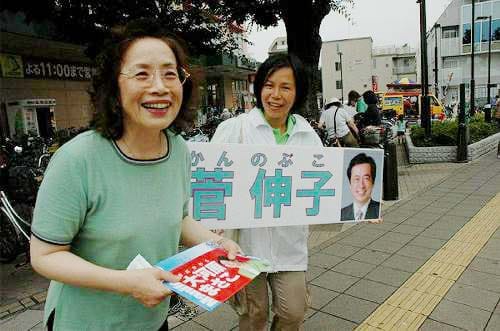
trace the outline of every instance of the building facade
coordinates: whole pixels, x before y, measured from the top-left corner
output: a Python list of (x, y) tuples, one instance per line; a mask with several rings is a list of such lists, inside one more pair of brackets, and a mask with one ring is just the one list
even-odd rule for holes
[(350, 90), (357, 90), (361, 95), (364, 91), (372, 89), (372, 44), (373, 42), (371, 37), (358, 38), (337, 40), (323, 42), (322, 46), (320, 59), (323, 94), (323, 100), (327, 101), (333, 97), (347, 101), (347, 95)]
[[(471, 39), (472, 9), (471, 0), (453, 0), (434, 24), (427, 36), (429, 72), (429, 83), (433, 85), (432, 92), (435, 88), (434, 83), (436, 76), (435, 67), (437, 67), (437, 75), (439, 98), (446, 104), (458, 101), (459, 87), (463, 82), (466, 86), (466, 97), (470, 96), (469, 88), (471, 77)], [(491, 37), (491, 58), (490, 81), (492, 86), (489, 94), (493, 97), (499, 93), (500, 81), (500, 0), (475, 0), (474, 46), (475, 54), (474, 58), (475, 104), (481, 106), (487, 103), (488, 51), (488, 42)], [(489, 32), (489, 15), (492, 20), (492, 28)], [(437, 61), (434, 60), (437, 49)]]
[(406, 44), (400, 47), (394, 46), (374, 47), (372, 60), (373, 68), (373, 91), (387, 91), (387, 84), (389, 84), (400, 80), (403, 78), (407, 78), (412, 81), (417, 81), (417, 73), (416, 50)]

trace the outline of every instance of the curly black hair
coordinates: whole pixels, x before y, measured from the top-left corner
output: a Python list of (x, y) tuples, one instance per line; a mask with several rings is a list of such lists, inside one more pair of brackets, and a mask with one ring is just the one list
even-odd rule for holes
[[(124, 128), (123, 123), (123, 112), (120, 100), (120, 94), (118, 82), (118, 78), (123, 58), (130, 46), (137, 40), (150, 37), (162, 40), (171, 48), (176, 58), (178, 70), (184, 69), (189, 71), (185, 44), (180, 38), (165, 30), (157, 23), (148, 19), (137, 19), (124, 26), (117, 26), (112, 29), (111, 37), (106, 42), (102, 52), (96, 57), (97, 73), (93, 78), (90, 94), (94, 110), (94, 115), (90, 126), (106, 138), (117, 140), (123, 135)], [(195, 89), (193, 80), (189, 77), (183, 85), (183, 98), (179, 113), (169, 128), (176, 133), (180, 133), (184, 129), (192, 126), (196, 115), (196, 108), (190, 107), (191, 97)]]

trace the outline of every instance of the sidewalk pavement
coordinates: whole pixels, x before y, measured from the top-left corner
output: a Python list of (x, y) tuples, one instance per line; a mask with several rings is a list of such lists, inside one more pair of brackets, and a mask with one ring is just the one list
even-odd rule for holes
[[(346, 227), (338, 234), (336, 225), (312, 226), (309, 239), (310, 255), (307, 277), (312, 297), (312, 306), (307, 313), (304, 325), (305, 330), (390, 330), (500, 330), (500, 193), (500, 161), (493, 152), (480, 159), (466, 164), (432, 164), (416, 165), (400, 164), (399, 169), (400, 201), (383, 203), (384, 223), (379, 225), (362, 224)], [(2, 265), (2, 295), (0, 303), (0, 329), (5, 330), (43, 330), (40, 322), (42, 313), (46, 282), (33, 275), (27, 265), (17, 272)], [(169, 328), (176, 330), (237, 330), (237, 316), (227, 304), (212, 313), (200, 312), (194, 319), (185, 321), (175, 316), (169, 318)], [(36, 285), (23, 283), (25, 277)]]

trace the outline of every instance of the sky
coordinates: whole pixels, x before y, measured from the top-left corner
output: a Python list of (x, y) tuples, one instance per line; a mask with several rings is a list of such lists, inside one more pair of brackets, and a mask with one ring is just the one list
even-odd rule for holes
[[(336, 13), (332, 12), (323, 19), (320, 29), (320, 34), (323, 41), (372, 36), (374, 47), (396, 45), (401, 46), (406, 43), (414, 47), (419, 45), (420, 24), (419, 7), (415, 0), (355, 0), (354, 6), (351, 10), (351, 21)], [(265, 29), (253, 27), (249, 30), (248, 38), (253, 44), (248, 46), (248, 52), (250, 56), (261, 62), (267, 58), (267, 50), (275, 38), (286, 35), (286, 30), (282, 21), (277, 27)], [(427, 31), (432, 26), (452, 0), (426, 0), (426, 9)]]

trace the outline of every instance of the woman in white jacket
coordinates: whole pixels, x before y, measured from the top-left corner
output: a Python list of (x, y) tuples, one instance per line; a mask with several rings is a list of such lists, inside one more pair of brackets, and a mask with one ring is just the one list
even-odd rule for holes
[[(275, 314), (272, 323), (272, 330), (300, 330), (310, 302), (305, 275), (308, 263), (308, 251), (307, 246), (308, 226), (286, 226), (263, 228), (241, 229), (239, 233), (240, 245), (245, 254), (266, 258), (271, 262), (271, 269), (261, 274), (250, 284), (237, 295), (240, 330), (266, 330), (269, 311), (268, 286), (272, 293), (272, 309)], [(249, 112), (223, 122), (218, 128), (211, 142), (223, 143), (304, 145), (322, 146), (322, 142), (308, 122), (302, 116), (295, 114), (304, 105), (308, 92), (307, 76), (303, 65), (295, 55), (272, 55), (258, 69), (254, 84), (254, 89), (257, 101), (256, 107)]]

